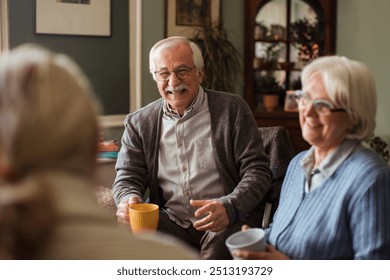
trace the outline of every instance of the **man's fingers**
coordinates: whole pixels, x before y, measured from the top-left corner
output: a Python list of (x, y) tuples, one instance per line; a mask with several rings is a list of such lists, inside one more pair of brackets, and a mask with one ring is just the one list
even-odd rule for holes
[(140, 199), (138, 197), (134, 196), (133, 196), (131, 197), (130, 197), (128, 201), (128, 205), (137, 204), (141, 203)]
[(117, 205), (117, 210), (116, 214), (118, 222), (122, 223), (123, 224), (129, 223), (128, 208), (128, 204), (127, 202), (123, 202)]
[(118, 211), (122, 212), (126, 212), (128, 208), (128, 204), (126, 203), (119, 203), (117, 207)]
[(199, 217), (203, 215), (207, 214), (211, 215), (215, 209), (216, 208), (212, 205), (210, 204), (206, 204), (208, 205), (203, 206), (196, 211), (195, 211), (194, 215), (196, 216), (194, 217)]
[(208, 200), (190, 200), (190, 204), (195, 207), (201, 207), (206, 205), (210, 203), (212, 201)]

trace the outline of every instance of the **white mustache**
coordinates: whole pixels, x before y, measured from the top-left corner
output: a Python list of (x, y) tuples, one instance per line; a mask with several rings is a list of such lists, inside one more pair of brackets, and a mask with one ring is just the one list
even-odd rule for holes
[(188, 87), (186, 85), (182, 84), (175, 87), (171, 86), (168, 85), (164, 90), (166, 92), (179, 92), (183, 90), (188, 90)]

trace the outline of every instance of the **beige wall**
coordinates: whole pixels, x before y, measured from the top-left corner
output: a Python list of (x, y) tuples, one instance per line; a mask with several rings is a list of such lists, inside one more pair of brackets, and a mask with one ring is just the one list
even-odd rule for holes
[(390, 4), (390, 0), (338, 0), (337, 33), (337, 53), (366, 63), (373, 73), (377, 84), (378, 101), (377, 124), (376, 134), (384, 137), (389, 143), (390, 137), (390, 39), (388, 27), (390, 26), (390, 17), (389, 19)]

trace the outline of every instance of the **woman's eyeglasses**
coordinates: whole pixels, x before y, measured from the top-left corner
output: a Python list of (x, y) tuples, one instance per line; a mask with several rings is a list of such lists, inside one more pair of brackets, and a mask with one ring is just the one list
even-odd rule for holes
[(294, 99), (295, 99), (297, 103), (299, 108), (305, 108), (311, 103), (314, 107), (316, 111), (319, 115), (326, 115), (335, 112), (344, 112), (347, 110), (343, 108), (335, 108), (335, 106), (330, 102), (326, 100), (320, 99), (312, 100), (305, 92), (301, 90), (297, 90), (294, 94)]

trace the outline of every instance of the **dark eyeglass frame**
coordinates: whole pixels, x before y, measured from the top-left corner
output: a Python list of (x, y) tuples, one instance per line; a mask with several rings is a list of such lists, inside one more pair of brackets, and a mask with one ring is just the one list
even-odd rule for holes
[[(313, 100), (309, 97), (307, 93), (301, 90), (296, 90), (293, 96), (296, 101), (298, 105), (304, 108), (308, 105), (308, 103), (312, 103), (315, 108), (316, 112), (319, 114), (324, 115), (335, 112), (344, 112), (347, 110), (343, 108), (335, 108), (335, 107), (332, 103), (328, 101), (323, 99), (319, 99)], [(307, 102), (306, 104), (302, 104), (302, 100), (304, 100)], [(321, 108), (326, 108), (326, 110), (321, 110)]]
[[(174, 73), (175, 74), (177, 78), (182, 79), (180, 80), (185, 79), (189, 77), (192, 70), (196, 68), (196, 66), (190, 67), (183, 67), (185, 66), (172, 70), (163, 70), (155, 71), (154, 73), (157, 81), (167, 81), (172, 77), (172, 73)], [(166, 76), (163, 75), (166, 74)]]

